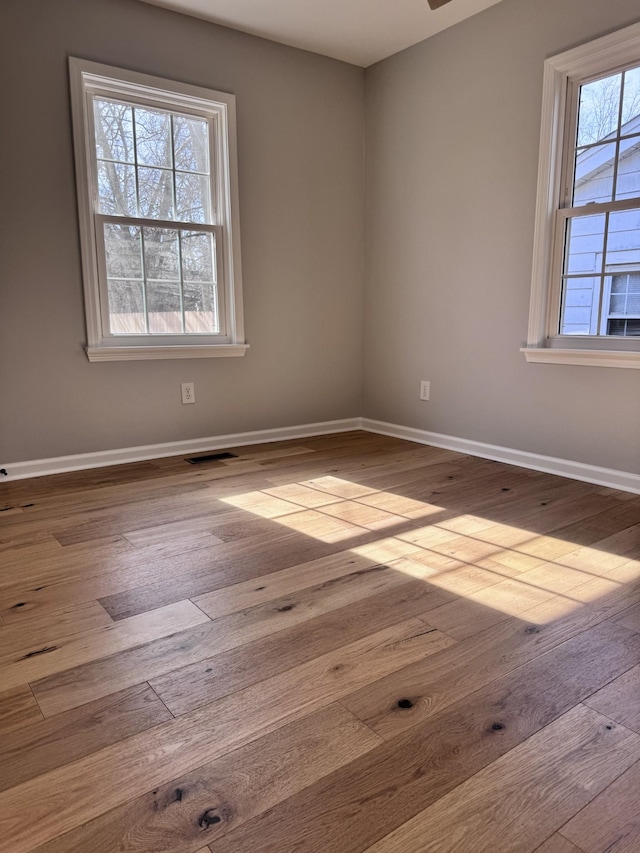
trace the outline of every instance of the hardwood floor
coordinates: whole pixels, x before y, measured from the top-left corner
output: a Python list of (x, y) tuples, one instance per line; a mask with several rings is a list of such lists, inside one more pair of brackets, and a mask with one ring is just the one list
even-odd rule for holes
[(192, 466), (177, 458), (0, 484), (0, 853), (427, 853), (640, 853), (640, 496), (371, 434), (352, 433), (232, 449), (237, 458)]

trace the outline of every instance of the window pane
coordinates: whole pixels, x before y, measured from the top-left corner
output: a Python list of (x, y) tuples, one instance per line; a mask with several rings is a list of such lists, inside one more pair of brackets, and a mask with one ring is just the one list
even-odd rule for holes
[(584, 272), (595, 272), (600, 271), (602, 264), (602, 255), (604, 248), (605, 214), (592, 216), (577, 217), (567, 222), (567, 232), (565, 262), (565, 274)]
[(190, 283), (184, 285), (185, 328), (187, 333), (215, 333), (219, 332), (217, 320), (218, 315), (217, 304), (217, 289), (213, 283)]
[(640, 319), (623, 320), (621, 319), (613, 319), (608, 322), (607, 335), (622, 336), (640, 336)]
[(141, 243), (141, 232), (139, 227), (114, 224), (104, 224), (104, 231), (106, 266), (106, 270), (108, 278), (136, 279), (141, 280), (143, 277)]
[[(633, 136), (621, 140), (617, 179), (616, 184), (616, 199), (640, 197), (640, 136)], [(640, 130), (640, 118), (636, 122)]]
[(140, 167), (138, 173), (140, 208), (140, 215), (146, 218), (173, 219), (174, 210), (173, 199), (173, 175), (172, 171)]
[(182, 267), (184, 281), (215, 282), (214, 272), (214, 234), (183, 231), (181, 235)]
[(135, 121), (137, 160), (138, 164), (168, 168), (172, 168), (171, 151), (171, 123), (170, 114), (148, 110), (137, 107), (135, 111)]
[(179, 264), (178, 232), (172, 229), (152, 228), (146, 226), (143, 230), (144, 236), (144, 252), (145, 274), (147, 280), (163, 280), (180, 281)]
[(175, 168), (179, 170), (204, 173), (209, 173), (209, 142), (208, 123), (203, 120), (186, 118), (177, 114), (174, 118), (174, 158)]
[(113, 215), (136, 216), (136, 209), (135, 167), (131, 166), (118, 164), (113, 162), (99, 161), (97, 174), (99, 202), (99, 212)]
[(607, 244), (606, 265), (632, 265), (640, 267), (640, 209), (625, 210), (609, 214), (609, 226)]
[(610, 314), (615, 314), (630, 315), (640, 317), (640, 272), (617, 274), (611, 277), (611, 283)]
[(211, 221), (209, 206), (209, 181), (208, 177), (195, 174), (176, 172), (176, 198), (177, 218), (186, 222), (207, 223)]
[[(625, 126), (640, 117), (640, 67), (626, 71), (624, 78), (624, 90), (622, 116), (622, 132), (625, 133), (630, 130)], [(637, 132), (634, 127), (631, 132)]]
[(563, 289), (560, 334), (567, 335), (577, 334), (586, 335), (593, 333), (597, 320), (597, 312), (600, 288), (599, 284), (600, 278), (595, 277), (569, 278), (565, 279)]
[(616, 155), (616, 143), (607, 143), (590, 148), (578, 150), (575, 164), (573, 206), (578, 206), (594, 202), (605, 202), (612, 201), (614, 164)]
[(143, 283), (139, 281), (130, 281), (119, 279), (108, 279), (109, 318), (110, 332), (115, 335), (122, 334), (138, 334), (146, 332)]
[(134, 145), (132, 109), (129, 105), (108, 101), (96, 100), (94, 102), (94, 114), (96, 153), (98, 159), (116, 160), (122, 162), (134, 164)]
[(218, 321), (217, 290), (215, 284), (215, 238), (213, 234), (183, 231), (181, 235), (182, 263), (184, 286), (185, 327), (188, 333), (219, 333)]
[(618, 73), (602, 79), (581, 86), (578, 125), (578, 146), (588, 145), (604, 139), (618, 128), (621, 85), (622, 75)]
[(179, 334), (183, 332), (181, 303), (181, 288), (179, 282), (157, 281), (147, 281), (147, 305), (149, 321), (149, 332), (155, 334)]

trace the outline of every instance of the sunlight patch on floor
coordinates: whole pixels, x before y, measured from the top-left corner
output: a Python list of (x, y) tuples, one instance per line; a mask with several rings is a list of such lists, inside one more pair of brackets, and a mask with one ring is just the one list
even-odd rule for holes
[[(580, 606), (594, 602), (625, 584), (640, 579), (640, 561), (624, 555), (593, 548), (474, 515), (447, 516), (447, 508), (383, 491), (333, 476), (327, 476), (225, 498), (222, 502), (274, 521), (289, 529), (327, 543), (345, 542), (378, 531), (387, 535), (380, 539), (350, 549), (353, 554), (372, 562), (386, 565), (414, 579), (422, 580), (467, 600), (510, 616), (520, 616), (534, 623), (543, 624), (565, 616)], [(637, 541), (639, 527), (625, 531), (613, 538), (624, 545)], [(434, 520), (420, 527), (406, 530), (407, 522), (422, 518)]]

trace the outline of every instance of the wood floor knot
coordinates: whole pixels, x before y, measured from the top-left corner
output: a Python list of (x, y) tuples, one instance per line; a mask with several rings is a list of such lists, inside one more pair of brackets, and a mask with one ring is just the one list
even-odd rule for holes
[(201, 828), (206, 829), (210, 828), (210, 826), (220, 823), (222, 819), (219, 815), (215, 813), (215, 808), (209, 808), (199, 817), (198, 824)]
[(506, 727), (504, 723), (498, 722), (494, 722), (491, 726), (491, 730), (494, 731), (501, 731), (505, 729)]
[(397, 701), (397, 707), (401, 709), (410, 709), (414, 707), (414, 703), (411, 699), (403, 698)]

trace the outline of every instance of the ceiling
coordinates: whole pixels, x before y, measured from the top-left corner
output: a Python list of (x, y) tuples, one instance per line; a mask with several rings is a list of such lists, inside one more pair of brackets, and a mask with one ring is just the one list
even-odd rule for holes
[(501, 0), (455, 0), (432, 12), (426, 0), (142, 0), (145, 2), (171, 9), (292, 46), (304, 49), (365, 67), (429, 37), (495, 4)]

